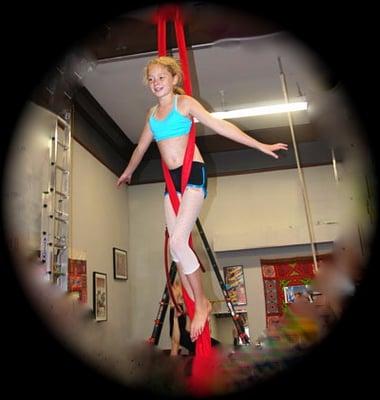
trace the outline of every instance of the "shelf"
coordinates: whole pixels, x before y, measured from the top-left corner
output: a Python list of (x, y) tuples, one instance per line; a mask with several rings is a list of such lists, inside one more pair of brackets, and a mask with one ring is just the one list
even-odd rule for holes
[[(228, 312), (218, 312), (210, 314), (214, 316), (217, 318), (230, 318), (231, 316), (232, 315)], [(236, 311), (235, 309), (236, 314), (244, 314), (248, 312), (246, 310), (242, 311), (240, 310)]]

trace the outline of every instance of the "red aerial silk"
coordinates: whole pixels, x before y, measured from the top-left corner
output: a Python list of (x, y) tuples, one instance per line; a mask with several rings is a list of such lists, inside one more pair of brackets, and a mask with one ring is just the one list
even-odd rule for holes
[[(216, 392), (216, 388), (220, 386), (221, 359), (215, 349), (211, 347), (211, 340), (209, 322), (206, 321), (205, 326), (201, 334), (196, 341), (195, 346), (195, 357), (193, 358), (191, 374), (188, 380), (188, 389), (192, 395), (203, 397), (212, 395)], [(161, 5), (158, 9), (154, 19), (157, 24), (158, 36), (158, 50), (159, 56), (166, 56), (166, 22), (169, 20), (174, 21), (176, 35), (184, 81), (184, 89), (186, 94), (191, 95), (192, 91), (183, 25), (183, 19), (178, 5)], [(195, 147), (195, 126), (193, 121), (188, 137), (188, 141), (183, 163), (181, 181), (181, 192), (184, 193), (190, 175)], [(176, 214), (178, 213), (180, 202), (177, 196), (176, 190), (167, 166), (162, 159), (161, 164), (171, 203)], [(190, 319), (193, 320), (195, 311), (195, 304), (183, 286), (182, 287), (183, 297)], [(173, 296), (169, 281), (167, 249), (168, 239), (168, 234), (166, 230), (165, 241), (165, 268), (167, 279), (167, 284), (174, 304), (178, 307)], [(190, 235), (189, 243), (192, 248), (192, 239)], [(201, 269), (204, 271), (204, 267), (200, 264)]]
[[(159, 56), (166, 56), (166, 23), (169, 19), (174, 21), (175, 30), (179, 52), (184, 81), (184, 89), (186, 93), (191, 96), (192, 92), (189, 69), (183, 24), (183, 19), (178, 6), (174, 5), (164, 5), (159, 7), (156, 16), (156, 20), (158, 32), (158, 50)], [(183, 162), (181, 181), (181, 192), (183, 193), (185, 189), (190, 175), (195, 147), (195, 125), (193, 121), (191, 129), (189, 133), (187, 146)], [(202, 333), (196, 341), (195, 352), (196, 356), (207, 356), (211, 354), (211, 340), (210, 336), (209, 323), (206, 322), (205, 327)], [(167, 166), (162, 159), (161, 164), (171, 203), (176, 214), (178, 213), (180, 202), (177, 196), (176, 190)], [(191, 320), (193, 319), (195, 310), (195, 304), (186, 291), (182, 286), (183, 295), (188, 314)], [(190, 236), (190, 246), (192, 241)]]

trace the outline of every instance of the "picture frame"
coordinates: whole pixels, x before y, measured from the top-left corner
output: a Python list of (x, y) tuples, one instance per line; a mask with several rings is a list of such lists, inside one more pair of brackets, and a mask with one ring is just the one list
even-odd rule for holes
[(234, 306), (240, 306), (247, 305), (246, 289), (245, 284), (244, 271), (242, 265), (238, 265), (234, 266), (227, 266), (223, 268), (224, 273), (224, 277), (228, 292), (231, 301)]
[(312, 301), (311, 298), (309, 291), (306, 285), (295, 285), (291, 286), (286, 286), (283, 288), (284, 292), (285, 303), (289, 304), (290, 303), (294, 303), (296, 294), (300, 294), (301, 295), (310, 302)]
[(98, 272), (93, 272), (93, 302), (94, 316), (96, 321), (106, 321), (108, 317), (108, 305), (107, 282), (107, 274)]
[(87, 301), (87, 264), (86, 260), (68, 258), (68, 283), (67, 290), (73, 297), (79, 299), (77, 300), (86, 305)]
[(128, 268), (127, 255), (127, 251), (114, 247), (113, 250), (113, 259), (114, 275), (114, 279), (123, 280), (127, 280), (128, 278)]

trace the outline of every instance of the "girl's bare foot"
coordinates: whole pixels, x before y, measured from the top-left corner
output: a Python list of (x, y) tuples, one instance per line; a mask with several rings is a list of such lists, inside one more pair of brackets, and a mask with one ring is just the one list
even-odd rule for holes
[(206, 321), (207, 321), (212, 308), (211, 304), (208, 299), (204, 299), (195, 305), (195, 311), (193, 319), (191, 323), (190, 332), (191, 341), (195, 341), (203, 331)]

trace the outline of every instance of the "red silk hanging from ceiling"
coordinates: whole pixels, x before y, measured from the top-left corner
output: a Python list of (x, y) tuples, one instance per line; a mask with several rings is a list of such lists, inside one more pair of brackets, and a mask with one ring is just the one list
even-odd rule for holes
[[(175, 5), (166, 5), (159, 7), (156, 18), (158, 34), (158, 48), (159, 56), (164, 56), (167, 54), (166, 49), (166, 23), (171, 20), (174, 21), (175, 29), (184, 81), (184, 87), (185, 91), (189, 96), (192, 93), (187, 54), (183, 24), (183, 19), (179, 7)], [(193, 122), (189, 136), (183, 163), (181, 186), (181, 190), (183, 194), (190, 175), (195, 146), (195, 126)], [(211, 340), (209, 324), (206, 320), (205, 326), (201, 334), (196, 341), (196, 349), (195, 351), (197, 356), (208, 357), (211, 353)], [(162, 167), (171, 202), (176, 215), (178, 212), (179, 206), (179, 202), (173, 182), (166, 164), (162, 161)], [(182, 288), (188, 315), (192, 321), (195, 311), (195, 304), (184, 288)], [(166, 265), (166, 274), (168, 277), (168, 265)], [(190, 245), (192, 245), (192, 241), (190, 236)], [(199, 383), (199, 378), (195, 380)], [(166, 233), (166, 240), (168, 239)]]

